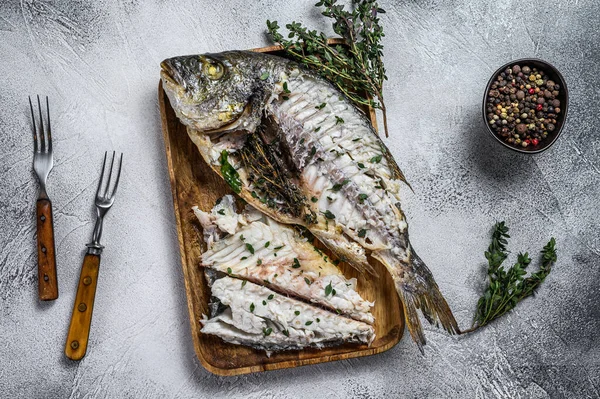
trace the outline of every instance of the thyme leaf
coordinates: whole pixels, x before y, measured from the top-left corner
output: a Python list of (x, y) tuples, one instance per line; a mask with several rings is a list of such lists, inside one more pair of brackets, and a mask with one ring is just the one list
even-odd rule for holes
[(516, 263), (506, 271), (502, 264), (508, 256), (507, 245), (510, 237), (508, 233), (509, 229), (503, 221), (495, 224), (492, 236), (492, 241), (485, 254), (488, 264), (488, 275), (489, 281), (483, 296), (479, 299), (472, 327), (460, 333), (466, 333), (474, 331), (490, 323), (516, 307), (519, 302), (533, 294), (549, 274), (553, 265), (557, 261), (556, 242), (553, 237), (541, 250), (542, 260), (538, 271), (531, 273), (526, 277), (527, 273), (526, 269), (531, 262), (528, 252), (518, 254)]
[(287, 40), (282, 34), (277, 21), (266, 21), (268, 31), (273, 41), (281, 45), (286, 53), (304, 65), (314, 70), (337, 86), (348, 98), (357, 104), (370, 106), (382, 111), (386, 136), (388, 137), (386, 110), (383, 95), (383, 83), (387, 78), (383, 61), (383, 50), (382, 39), (384, 34), (379, 15), (386, 12), (378, 6), (377, 0), (358, 0), (352, 10), (346, 10), (344, 6), (337, 4), (337, 0), (321, 0), (315, 5), (323, 8), (322, 15), (331, 19), (333, 31), (346, 41), (347, 46), (329, 45), (325, 33), (308, 29), (295, 21), (284, 26), (289, 31)]

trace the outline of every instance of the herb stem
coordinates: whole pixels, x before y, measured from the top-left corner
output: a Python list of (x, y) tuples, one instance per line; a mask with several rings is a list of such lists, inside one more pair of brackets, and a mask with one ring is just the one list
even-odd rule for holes
[(527, 252), (518, 254), (516, 263), (506, 271), (501, 265), (508, 255), (506, 247), (509, 229), (505, 225), (503, 221), (495, 224), (491, 243), (485, 254), (488, 264), (488, 272), (489, 282), (483, 296), (479, 299), (476, 314), (470, 329), (461, 330), (461, 334), (469, 333), (477, 330), (502, 316), (514, 308), (521, 301), (534, 293), (551, 271), (551, 266), (555, 263), (557, 258), (554, 238), (552, 238), (542, 250), (542, 263), (537, 272), (531, 273), (529, 277), (523, 277), (527, 274), (525, 270), (531, 261)]
[(299, 23), (293, 22), (285, 26), (289, 31), (288, 40), (280, 33), (277, 21), (267, 21), (267, 28), (274, 42), (281, 44), (285, 52), (333, 83), (344, 95), (357, 104), (381, 110), (384, 123), (385, 136), (389, 138), (387, 115), (383, 98), (383, 83), (386, 79), (381, 42), (384, 35), (379, 16), (384, 10), (379, 7), (376, 0), (358, 0), (352, 10), (348, 11), (335, 0), (321, 0), (315, 5), (325, 7), (321, 14), (332, 19), (333, 31), (343, 39), (347, 46), (333, 45), (329, 43), (326, 35), (315, 30), (309, 30)]

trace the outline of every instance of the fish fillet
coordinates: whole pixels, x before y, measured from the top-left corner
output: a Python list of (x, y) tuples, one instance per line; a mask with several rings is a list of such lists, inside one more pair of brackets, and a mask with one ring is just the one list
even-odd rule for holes
[(294, 229), (289, 226), (281, 224), (248, 206), (241, 215), (236, 212), (234, 200), (230, 194), (220, 200), (210, 212), (204, 212), (195, 207), (193, 209), (203, 227), (208, 249), (201, 255), (201, 265), (206, 267), (260, 284), (265, 284), (280, 292), (302, 298), (357, 320), (371, 324), (375, 321), (370, 309), (375, 304), (362, 298), (356, 290), (357, 279), (346, 279), (340, 269), (325, 255)]

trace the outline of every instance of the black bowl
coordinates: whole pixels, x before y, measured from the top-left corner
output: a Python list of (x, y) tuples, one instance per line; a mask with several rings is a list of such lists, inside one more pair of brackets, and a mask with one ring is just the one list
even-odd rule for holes
[[(532, 58), (525, 58), (512, 61), (499, 68), (491, 77), (486, 87), (482, 105), (483, 117), (487, 129), (492, 136), (500, 143), (504, 146), (518, 152), (530, 154), (539, 153), (550, 147), (557, 140), (561, 133), (566, 122), (568, 107), (568, 92), (566, 83), (562, 75), (554, 66), (543, 60)], [(506, 142), (491, 129), (487, 116), (486, 107), (489, 92), (494, 81), (504, 70), (518, 64), (522, 67), (526, 66), (535, 67), (539, 70), (543, 70), (549, 78), (560, 85), (559, 95), (557, 98), (561, 104), (561, 113), (557, 114), (555, 127), (554, 131), (548, 133), (548, 136), (536, 146), (518, 147), (512, 145)]]

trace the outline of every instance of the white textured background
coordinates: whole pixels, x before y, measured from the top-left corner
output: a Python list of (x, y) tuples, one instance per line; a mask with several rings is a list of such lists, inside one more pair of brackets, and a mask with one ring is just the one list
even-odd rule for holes
[[(214, 377), (200, 366), (192, 347), (156, 94), (160, 60), (175, 55), (257, 47), (267, 44), (264, 20), (300, 20), (320, 28), (328, 28), (310, 1), (65, 1), (4, 0), (0, 6), (0, 341), (0, 397), (252, 397), (256, 398), (327, 397), (600, 397), (599, 223), (600, 177), (599, 107), (600, 5), (596, 0), (502, 1), (449, 0), (381, 1), (386, 38), (384, 42), (389, 81), (385, 86), (392, 137), (386, 141), (416, 191), (406, 191), (404, 205), (410, 221), (412, 243), (432, 270), (462, 327), (469, 325), (485, 276), (484, 251), (493, 222), (504, 219), (512, 229), (511, 249), (537, 252), (552, 235), (557, 239), (560, 260), (535, 299), (526, 300), (517, 310), (473, 336), (455, 338), (429, 327), (424, 358), (407, 336), (387, 353), (367, 358), (231, 378)], [(560, 140), (544, 154), (529, 157), (504, 150), (485, 132), (480, 110), (484, 87), (493, 70), (514, 58), (536, 56), (554, 63), (567, 78), (571, 99), (568, 125)], [(88, 354), (79, 364), (65, 360), (63, 349), (83, 253), (93, 228), (93, 197), (103, 150), (124, 151), (124, 170), (116, 204), (106, 219), (103, 256)], [(52, 304), (37, 302), (34, 206), (37, 187), (31, 171), (32, 149), (27, 94), (47, 94), (51, 99), (56, 163), (48, 182), (54, 210), (60, 298)]]

